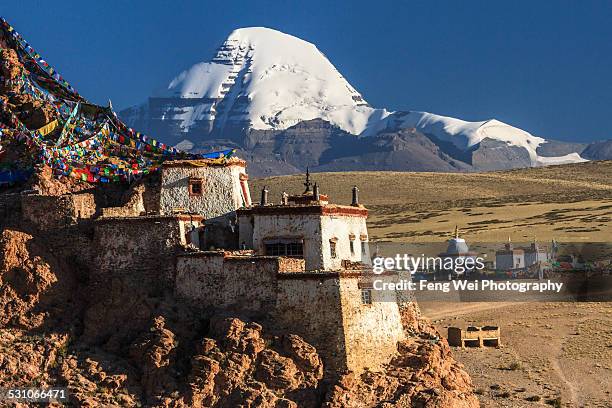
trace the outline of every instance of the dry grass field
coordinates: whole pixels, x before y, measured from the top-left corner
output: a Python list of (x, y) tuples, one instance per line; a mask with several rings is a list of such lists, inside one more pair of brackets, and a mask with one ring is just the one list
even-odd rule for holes
[[(612, 161), (607, 161), (498, 172), (480, 173), (351, 172), (343, 173), (314, 173), (312, 179), (321, 185), (321, 192), (327, 194), (334, 203), (350, 203), (352, 185), (360, 187), (360, 202), (370, 209), (368, 224), (371, 239), (381, 241), (412, 242), (433, 242), (446, 240), (457, 224), (461, 230), (463, 237), (472, 242), (504, 242), (509, 236), (516, 242), (530, 241), (535, 234), (539, 240), (555, 239), (566, 242), (608, 242), (612, 236)], [(269, 186), (272, 201), (279, 201), (282, 191), (294, 193), (303, 191), (303, 175), (276, 177), (252, 181), (253, 200), (258, 201), (261, 188), (265, 185)]]
[(432, 302), (420, 305), (423, 314), (431, 317), (439, 332), (445, 337), (449, 326), (465, 327), (469, 325), (481, 325), (494, 324), (500, 326), (502, 346), (498, 348), (453, 348), (454, 356), (464, 364), (473, 381), (483, 407), (528, 407), (547, 406), (570, 407), (612, 407), (612, 313), (612, 303), (520, 303), (502, 304), (495, 302), (484, 304), (479, 303), (465, 304)]

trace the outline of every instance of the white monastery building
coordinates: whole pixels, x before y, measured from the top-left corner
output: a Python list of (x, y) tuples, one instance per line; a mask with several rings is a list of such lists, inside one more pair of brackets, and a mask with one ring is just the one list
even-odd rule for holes
[(296, 257), (304, 259), (306, 271), (332, 271), (344, 269), (351, 263), (371, 264), (366, 221), (368, 210), (358, 203), (358, 190), (353, 187), (353, 201), (350, 206), (330, 204), (327, 195), (320, 194), (317, 183), (312, 190), (307, 174), (306, 189), (301, 195), (284, 195), (280, 204), (268, 204), (268, 191), (264, 188), (260, 205), (238, 211), (239, 240), (241, 248), (254, 250), (263, 255)]

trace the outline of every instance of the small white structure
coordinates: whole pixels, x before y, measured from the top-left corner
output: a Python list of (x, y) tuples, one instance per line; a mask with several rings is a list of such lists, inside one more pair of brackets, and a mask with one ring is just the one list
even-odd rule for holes
[(528, 267), (535, 264), (539, 262), (549, 262), (550, 258), (549, 254), (546, 248), (540, 247), (535, 240), (531, 243), (530, 247), (524, 249), (525, 260), (524, 261), (526, 266)]
[(239, 243), (242, 249), (254, 249), (258, 254), (304, 258), (306, 271), (332, 271), (344, 269), (351, 263), (371, 264), (366, 223), (368, 210), (358, 203), (356, 187), (353, 191), (354, 196), (352, 206), (329, 204), (327, 195), (319, 194), (317, 184), (312, 191), (308, 180), (306, 190), (302, 195), (285, 196), (280, 204), (275, 205), (267, 203), (267, 190), (263, 190), (260, 204), (249, 209), (238, 210)]
[(519, 248), (515, 249), (509, 237), (507, 242), (504, 246), (503, 250), (496, 251), (496, 269), (501, 270), (508, 270), (521, 269), (525, 267), (525, 258), (523, 249)]
[(525, 269), (539, 263), (544, 263), (550, 261), (550, 256), (547, 250), (539, 246), (535, 240), (532, 243), (529, 247), (514, 248), (514, 247), (509, 237), (508, 241), (505, 245), (503, 250), (496, 251), (496, 269), (505, 271)]
[[(448, 244), (446, 252), (438, 254), (438, 256), (443, 259), (453, 259), (453, 266), (457, 263), (457, 259), (462, 260), (461, 265), (465, 265), (465, 260), (469, 258), (474, 259), (471, 265), (475, 265), (475, 260), (477, 256), (477, 253), (469, 250), (469, 247), (465, 239), (461, 238), (460, 239), (458, 227), (456, 225), (453, 237), (448, 240)], [(466, 275), (472, 272), (473, 268), (462, 267), (462, 271), (456, 268), (445, 269), (443, 266), (441, 272), (450, 276), (448, 277)]]
[(212, 159), (167, 161), (163, 165), (161, 173), (160, 214), (187, 213), (202, 215), (205, 219), (211, 219), (228, 214), (242, 207), (247, 207), (251, 205), (251, 200), (248, 185), (248, 177), (245, 170), (246, 165), (245, 161), (235, 158), (231, 158), (222, 162)]

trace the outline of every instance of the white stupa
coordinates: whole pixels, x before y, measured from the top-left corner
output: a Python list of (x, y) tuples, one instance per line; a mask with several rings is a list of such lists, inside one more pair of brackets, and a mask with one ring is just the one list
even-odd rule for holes
[(448, 246), (446, 251), (445, 256), (463, 256), (470, 255), (469, 248), (465, 240), (465, 239), (459, 237), (459, 233), (458, 226), (455, 227), (454, 237), (448, 240)]

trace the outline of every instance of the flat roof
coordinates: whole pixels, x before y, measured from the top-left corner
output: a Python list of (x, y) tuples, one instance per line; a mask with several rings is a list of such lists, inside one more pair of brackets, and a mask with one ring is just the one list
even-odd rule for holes
[(309, 204), (305, 205), (291, 204), (286, 205), (257, 205), (250, 208), (242, 208), (237, 210), (237, 214), (274, 215), (334, 215), (343, 216), (368, 217), (368, 210), (363, 206), (351, 206), (331, 204)]
[(161, 165), (165, 168), (180, 167), (226, 167), (233, 166), (246, 167), (246, 161), (236, 157), (232, 157), (226, 160), (212, 159), (206, 159), (184, 160), (170, 160), (166, 161)]
[(95, 222), (132, 221), (144, 221), (167, 220), (171, 220), (175, 219), (180, 220), (193, 220), (200, 221), (204, 219), (203, 215), (191, 214), (155, 214), (151, 215), (127, 216), (101, 216), (95, 219)]

